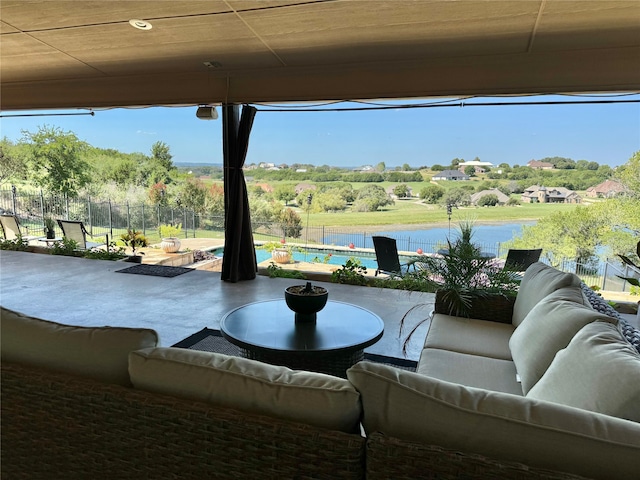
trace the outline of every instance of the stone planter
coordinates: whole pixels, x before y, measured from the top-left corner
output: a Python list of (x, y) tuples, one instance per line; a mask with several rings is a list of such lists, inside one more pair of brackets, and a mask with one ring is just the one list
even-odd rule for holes
[(179, 251), (181, 244), (180, 240), (176, 237), (167, 237), (162, 239), (160, 246), (165, 253), (175, 253)]
[(291, 262), (291, 252), (287, 249), (281, 248), (277, 248), (272, 251), (272, 259), (277, 263), (283, 264), (287, 264)]

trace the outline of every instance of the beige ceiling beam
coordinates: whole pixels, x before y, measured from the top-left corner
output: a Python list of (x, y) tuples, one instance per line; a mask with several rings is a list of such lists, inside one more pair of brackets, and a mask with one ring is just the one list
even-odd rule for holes
[(0, 106), (2, 110), (92, 108), (147, 105), (170, 105), (212, 103), (244, 103), (418, 97), (444, 96), (633, 91), (640, 91), (640, 47), (580, 51), (430, 59), (420, 64), (414, 62), (298, 68), (288, 67), (239, 71), (228, 74), (214, 73), (183, 74), (175, 73), (113, 77), (103, 77), (2, 84)]

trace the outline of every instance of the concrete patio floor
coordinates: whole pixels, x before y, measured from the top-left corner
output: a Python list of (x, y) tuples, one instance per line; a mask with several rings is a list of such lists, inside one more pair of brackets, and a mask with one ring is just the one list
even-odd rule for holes
[[(0, 251), (0, 305), (30, 315), (66, 324), (82, 326), (120, 326), (153, 328), (159, 333), (161, 346), (170, 346), (205, 327), (218, 329), (221, 319), (228, 311), (245, 304), (262, 300), (283, 298), (285, 287), (301, 283), (301, 280), (268, 277), (259, 275), (255, 280), (232, 283), (221, 281), (219, 272), (196, 270), (171, 278), (116, 273), (116, 271), (132, 265), (127, 263), (58, 256), (25, 252)], [(399, 335), (400, 320), (414, 305), (426, 304), (408, 317), (409, 327), (426, 317), (433, 308), (434, 294), (345, 285), (313, 281), (327, 288), (330, 299), (355, 304), (376, 313), (386, 323), (383, 338), (365, 351), (372, 353), (402, 358), (403, 337)], [(407, 358), (417, 360), (428, 328), (427, 321), (417, 331), (409, 347)]]

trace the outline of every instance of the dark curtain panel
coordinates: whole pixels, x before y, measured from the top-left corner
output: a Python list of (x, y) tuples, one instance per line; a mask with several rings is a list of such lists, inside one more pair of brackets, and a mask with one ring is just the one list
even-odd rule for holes
[(242, 168), (244, 164), (248, 148), (250, 133), (255, 115), (257, 111), (253, 106), (243, 106), (241, 116), (239, 105), (223, 105), (222, 110), (223, 130), (225, 225), (225, 241), (221, 279), (227, 281), (234, 282), (255, 279), (257, 271), (257, 267), (246, 185)]

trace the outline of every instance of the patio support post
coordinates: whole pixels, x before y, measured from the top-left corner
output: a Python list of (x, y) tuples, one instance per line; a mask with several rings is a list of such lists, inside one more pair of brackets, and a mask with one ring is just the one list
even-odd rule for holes
[(221, 276), (222, 280), (233, 282), (255, 279), (257, 271), (257, 264), (253, 237), (252, 232), (247, 190), (242, 168), (246, 157), (251, 129), (257, 110), (253, 107), (247, 105), (243, 106), (241, 116), (239, 105), (223, 104), (222, 108), (223, 138), (224, 201), (225, 213), (225, 242)]

